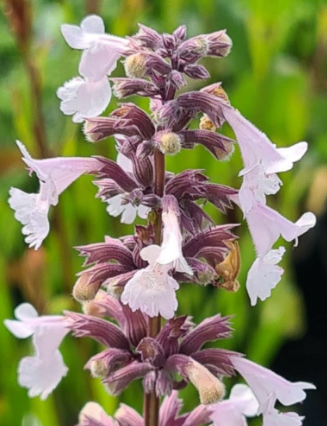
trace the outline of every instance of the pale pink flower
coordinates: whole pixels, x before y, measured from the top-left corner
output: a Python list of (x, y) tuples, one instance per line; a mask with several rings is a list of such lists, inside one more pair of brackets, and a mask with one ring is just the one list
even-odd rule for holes
[(259, 405), (253, 393), (249, 387), (239, 383), (232, 388), (229, 399), (223, 401), (210, 407), (213, 411), (210, 417), (214, 426), (247, 426), (246, 417), (251, 417), (256, 415)]
[(252, 390), (259, 403), (258, 413), (269, 413), (271, 407), (275, 405), (276, 399), (285, 406), (289, 406), (304, 400), (306, 396), (305, 389), (315, 389), (315, 385), (304, 382), (300, 382), (292, 383), (268, 369), (246, 359), (241, 357), (232, 357), (232, 362), (235, 368), (244, 378)]
[(172, 262), (174, 267), (177, 271), (185, 273), (189, 275), (193, 275), (193, 271), (187, 263), (182, 253), (182, 237), (179, 222), (179, 208), (177, 200), (172, 196), (167, 195), (163, 199), (163, 209), (162, 218), (164, 227), (163, 232), (163, 239), (161, 247), (161, 251), (159, 256), (157, 262), (163, 265), (166, 265)]
[(100, 169), (101, 163), (94, 158), (57, 158), (38, 160), (31, 157), (22, 143), (17, 140), (17, 144), (23, 155), (23, 160), (26, 164), (31, 172), (35, 172), (40, 181), (40, 190), (38, 194), (28, 194), (16, 188), (11, 188), (9, 202), (10, 206), (15, 212), (15, 218), (24, 225), (22, 232), (26, 236), (25, 241), (32, 247), (38, 249), (48, 234), (49, 228), (48, 212), (51, 205), (55, 206), (58, 202), (59, 195), (73, 182), (84, 173), (90, 173)]
[(223, 108), (224, 117), (232, 128), (234, 132), (241, 151), (245, 168), (240, 174), (244, 174), (248, 172), (254, 167), (261, 164), (266, 174), (278, 173), (292, 169), (293, 163), (301, 159), (307, 150), (308, 146), (306, 142), (300, 142), (290, 147), (284, 148), (278, 148), (270, 142), (266, 135), (259, 130), (251, 123), (247, 120), (236, 110), (226, 104)]
[(256, 304), (258, 298), (263, 301), (270, 297), (272, 288), (273, 290), (279, 282), (284, 271), (281, 267), (277, 265), (281, 260), (283, 255), (286, 251), (284, 247), (279, 247), (278, 249), (269, 251), (265, 256), (256, 258), (248, 273), (246, 285), (252, 307)]
[(263, 421), (263, 426), (301, 426), (304, 418), (293, 412), (280, 412), (274, 408), (275, 402), (273, 395), (262, 405)]
[(266, 174), (264, 171), (263, 166), (260, 164), (251, 169), (251, 170), (244, 174), (242, 183), (241, 187), (239, 191), (239, 202), (242, 210), (246, 215), (256, 204), (257, 201), (262, 204), (266, 204), (266, 195), (270, 195), (275, 194), (279, 191), (282, 182), (276, 174)]
[(270, 296), (272, 290), (278, 283), (283, 273), (283, 269), (277, 266), (285, 251), (284, 247), (274, 250), (271, 248), (281, 235), (287, 241), (295, 240), (296, 245), (298, 237), (306, 232), (315, 225), (316, 219), (313, 213), (309, 212), (303, 214), (297, 222), (293, 223), (271, 208), (265, 205), (256, 202), (254, 207), (246, 213), (246, 217), (251, 235), (255, 246), (257, 257), (248, 274), (246, 286), (251, 300), (251, 304), (255, 305), (258, 297), (263, 300)]
[(111, 88), (107, 77), (105, 76), (101, 79), (96, 81), (92, 81), (82, 74), (84, 78), (80, 77), (76, 77), (70, 80), (57, 90), (57, 97), (61, 100), (60, 109), (65, 115), (73, 115), (72, 121), (76, 123), (81, 123), (87, 118), (92, 118), (101, 114), (106, 108), (110, 101), (112, 94)]
[(25, 338), (33, 336), (33, 344), (35, 351), (34, 356), (25, 357), (20, 362), (18, 369), (18, 380), (20, 385), (29, 389), (29, 397), (40, 396), (44, 401), (67, 373), (68, 370), (64, 363), (62, 356), (58, 349), (63, 339), (70, 330), (66, 327), (66, 319), (62, 316), (39, 316), (32, 305), (25, 303), (18, 306), (15, 310), (15, 316), (18, 320), (5, 320), (4, 324), (17, 338)]
[(263, 426), (301, 426), (303, 423), (304, 417), (299, 416), (297, 413), (293, 412), (279, 412), (278, 410), (274, 409), (272, 411), (267, 414), (263, 416)]
[(148, 261), (149, 265), (145, 268), (138, 271), (133, 277), (125, 286), (124, 290), (121, 297), (121, 303), (129, 305), (132, 311), (140, 310), (151, 317), (162, 315), (166, 320), (173, 317), (178, 305), (175, 292), (179, 287), (177, 282), (169, 273), (173, 266), (172, 263), (165, 265), (160, 265), (157, 261), (162, 249), (156, 245), (150, 245), (141, 250), (140, 255), (142, 259)]
[[(129, 224), (134, 222), (136, 215), (143, 219), (146, 219), (151, 209), (141, 204), (138, 206), (134, 206), (130, 203), (122, 203), (123, 199), (123, 194), (118, 194), (106, 200), (108, 204), (107, 211), (110, 215), (116, 217), (122, 214), (121, 221), (123, 223)], [(133, 173), (133, 168), (132, 161), (121, 153), (118, 153), (117, 159), (117, 163), (125, 172), (129, 173)]]
[(96, 117), (104, 111), (110, 101), (112, 93), (107, 76), (115, 69), (118, 60), (127, 47), (128, 43), (126, 39), (106, 34), (105, 31), (103, 21), (99, 16), (92, 15), (85, 18), (82, 22), (80, 27), (73, 25), (62, 25), (62, 33), (69, 46), (75, 49), (83, 50), (81, 61), (79, 67), (79, 73), (82, 77), (75, 78), (65, 83), (64, 86), (58, 89), (57, 95), (62, 101), (60, 107), (61, 111), (67, 115), (73, 115), (73, 122), (82, 122), (86, 118)]

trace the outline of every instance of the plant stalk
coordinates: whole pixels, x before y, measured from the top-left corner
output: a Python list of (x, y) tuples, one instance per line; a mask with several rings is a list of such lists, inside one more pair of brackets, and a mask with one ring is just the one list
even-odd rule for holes
[[(144, 393), (144, 412), (145, 426), (158, 426), (159, 422), (159, 417), (160, 399), (156, 396), (155, 391), (148, 394)], [(165, 175), (165, 156), (161, 152), (157, 150), (154, 155), (155, 174), (154, 189), (155, 194), (162, 198), (164, 193)], [(148, 333), (150, 337), (155, 337), (159, 332), (161, 328), (161, 317), (160, 316), (149, 318)], [(155, 229), (155, 243), (159, 245), (161, 244), (162, 234), (162, 217), (161, 212), (156, 212)]]

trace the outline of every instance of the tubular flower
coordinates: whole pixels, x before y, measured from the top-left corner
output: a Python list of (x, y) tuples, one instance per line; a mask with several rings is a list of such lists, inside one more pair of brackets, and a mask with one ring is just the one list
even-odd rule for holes
[(39, 316), (33, 306), (24, 302), (15, 309), (15, 316), (18, 320), (5, 320), (4, 324), (17, 338), (25, 338), (33, 336), (33, 344), (36, 355), (23, 358), (20, 362), (18, 369), (18, 380), (20, 385), (29, 389), (29, 397), (40, 396), (42, 400), (46, 399), (50, 393), (54, 390), (64, 376), (67, 374), (68, 370), (58, 349), (63, 339), (69, 331), (66, 319), (62, 316)]
[[(122, 214), (121, 221), (122, 223), (126, 223), (128, 224), (133, 223), (137, 215), (142, 219), (146, 219), (149, 212), (150, 208), (140, 204), (136, 206), (126, 201), (124, 201), (123, 194), (120, 193), (110, 198), (103, 197), (108, 204), (107, 210), (109, 214), (115, 217)], [(120, 152), (117, 157), (117, 164), (126, 172), (132, 174), (133, 172), (133, 168), (132, 161), (122, 154)]]
[(284, 246), (274, 250), (271, 248), (281, 235), (286, 241), (295, 240), (296, 244), (299, 236), (306, 232), (316, 224), (316, 217), (310, 212), (303, 214), (297, 222), (293, 223), (285, 218), (276, 211), (265, 205), (257, 203), (255, 207), (246, 214), (246, 218), (253, 241), (255, 246), (257, 257), (249, 271), (246, 285), (252, 306), (256, 304), (258, 298), (264, 300), (271, 295), (271, 291), (278, 283), (284, 270), (277, 265), (285, 252)]
[[(278, 417), (274, 409), (273, 408), (277, 400), (283, 405), (288, 406), (301, 402), (306, 398), (306, 394), (304, 390), (309, 389), (315, 389), (315, 385), (304, 382), (300, 382), (292, 383), (283, 378), (270, 370), (243, 358), (239, 357), (235, 357), (232, 361), (235, 368), (244, 378), (251, 388), (259, 403), (258, 413), (271, 418), (272, 419)], [(270, 424), (268, 420), (266, 424)]]
[(214, 426), (246, 426), (247, 424), (245, 417), (252, 417), (256, 415), (258, 410), (258, 402), (250, 388), (247, 385), (239, 384), (233, 387), (230, 394), (229, 399), (224, 400), (219, 403), (212, 406), (212, 412), (210, 416)]
[(62, 25), (62, 33), (66, 41), (71, 48), (76, 49), (83, 50), (82, 56), (79, 67), (79, 72), (82, 77), (75, 78), (64, 84), (64, 86), (58, 89), (57, 94), (61, 101), (60, 110), (67, 115), (73, 115), (73, 121), (77, 123), (83, 121), (87, 118), (96, 117), (104, 111), (111, 99), (111, 89), (107, 76), (115, 69), (117, 61), (126, 50), (128, 45), (128, 41), (122, 38), (105, 34), (103, 21), (99, 16), (92, 15), (85, 18), (82, 22), (80, 27), (73, 25)]
[(23, 159), (31, 173), (35, 172), (40, 181), (40, 190), (38, 194), (28, 194), (16, 188), (11, 188), (9, 202), (10, 206), (15, 212), (15, 216), (24, 226), (22, 230), (23, 234), (26, 235), (25, 241), (32, 247), (38, 249), (49, 232), (49, 227), (48, 212), (51, 205), (55, 206), (58, 202), (59, 195), (73, 182), (84, 173), (94, 173), (102, 167), (101, 162), (94, 158), (56, 158), (40, 160), (36, 160), (31, 157), (22, 143), (17, 140), (17, 144), (23, 155)]

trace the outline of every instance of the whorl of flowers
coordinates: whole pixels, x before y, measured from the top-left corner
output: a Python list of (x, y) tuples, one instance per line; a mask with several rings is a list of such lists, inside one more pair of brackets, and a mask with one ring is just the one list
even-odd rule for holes
[[(133, 223), (137, 215), (148, 222), (135, 226), (135, 233), (116, 239), (106, 235), (103, 241), (75, 247), (86, 260), (72, 291), (74, 298), (82, 304), (84, 313), (64, 312), (63, 316), (38, 316), (32, 305), (24, 304), (15, 310), (16, 320), (5, 320), (7, 328), (19, 338), (33, 337), (34, 355), (23, 359), (19, 366), (19, 384), (29, 389), (29, 395), (46, 398), (68, 372), (58, 348), (67, 333), (77, 337), (91, 337), (101, 344), (101, 350), (85, 364), (92, 375), (101, 379), (109, 393), (117, 395), (135, 379), (142, 379), (146, 402), (145, 419), (124, 404), (111, 419), (97, 403), (89, 402), (80, 413), (79, 426), (97, 426), (128, 425), (195, 426), (210, 422), (217, 426), (245, 426), (246, 416), (263, 415), (264, 426), (296, 426), (302, 424), (302, 418), (295, 413), (281, 413), (274, 407), (277, 400), (287, 407), (304, 400), (306, 389), (314, 389), (310, 383), (291, 383), (271, 371), (248, 360), (241, 354), (215, 347), (203, 347), (206, 343), (231, 337), (230, 319), (217, 314), (195, 326), (188, 315), (176, 316), (178, 288), (186, 282), (203, 286), (211, 285), (234, 292), (239, 288), (237, 277), (242, 240), (238, 244), (232, 229), (239, 224), (215, 224), (202, 207), (207, 201), (224, 213), (235, 206), (242, 210), (255, 246), (256, 258), (248, 273), (246, 285), (252, 306), (269, 297), (284, 273), (279, 263), (285, 251), (285, 247), (272, 248), (280, 236), (287, 241), (295, 241), (316, 223), (313, 213), (306, 213), (293, 223), (265, 204), (267, 196), (278, 193), (282, 182), (277, 174), (288, 170), (307, 152), (307, 142), (300, 142), (288, 148), (279, 148), (232, 107), (220, 83), (210, 85), (199, 91), (186, 92), (186, 77), (202, 80), (209, 78), (209, 71), (198, 62), (206, 56), (225, 57), (233, 45), (224, 30), (187, 39), (185, 26), (178, 27), (173, 34), (158, 34), (155, 30), (141, 25), (136, 35), (124, 38), (106, 34), (101, 17), (88, 15), (79, 26), (62, 25), (62, 33), (70, 48), (82, 50), (78, 76), (57, 89), (62, 113), (73, 116), (73, 122), (84, 122), (83, 130), (88, 142), (95, 143), (106, 138), (117, 147), (117, 161), (102, 157), (34, 159), (21, 142), (17, 142), (28, 170), (39, 178), (41, 188), (37, 194), (28, 194), (16, 188), (11, 188), (9, 203), (23, 227), (22, 231), (29, 246), (38, 249), (49, 232), (48, 209), (58, 203), (59, 195), (82, 174), (93, 174), (100, 199), (106, 203), (109, 215), (120, 216), (123, 223)], [(238, 144), (245, 165), (239, 174), (243, 179), (241, 187), (236, 189), (210, 182), (202, 170), (186, 170), (176, 175), (165, 170), (165, 155), (183, 155), (183, 149), (192, 149), (200, 144), (218, 160), (228, 159)], [(198, 391), (201, 404), (190, 413), (179, 414), (181, 404), (176, 394), (191, 382)], [(130, 102), (121, 104), (107, 116), (99, 117), (111, 101), (112, 93), (119, 100), (134, 95), (150, 98), (149, 113)], [(236, 385), (225, 400), (224, 377), (240, 373), (250, 386)], [(126, 77), (108, 79), (119, 59), (123, 59)], [(225, 122), (234, 130), (235, 141), (218, 132)], [(159, 413), (153, 401), (165, 395)], [(200, 118), (198, 128), (189, 125), (196, 117)], [(167, 320), (161, 327), (160, 317)], [(147, 418), (150, 409), (152, 421)]]

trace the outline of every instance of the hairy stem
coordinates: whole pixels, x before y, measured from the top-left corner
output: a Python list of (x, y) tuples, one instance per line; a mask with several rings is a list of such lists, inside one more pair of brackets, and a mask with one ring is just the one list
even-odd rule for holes
[[(144, 394), (144, 412), (145, 426), (158, 426), (159, 420), (159, 415), (160, 401), (154, 391), (148, 394)], [(165, 156), (160, 151), (156, 151), (154, 155), (155, 173), (154, 191), (156, 195), (162, 197), (164, 193), (165, 175)], [(159, 316), (153, 318), (149, 318), (148, 331), (149, 336), (154, 337), (159, 333), (161, 326), (161, 317)], [(157, 212), (155, 223), (155, 243), (159, 245), (161, 244), (162, 234), (162, 219), (161, 212)]]

